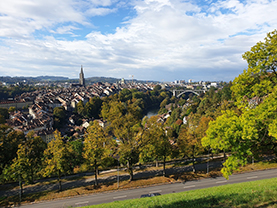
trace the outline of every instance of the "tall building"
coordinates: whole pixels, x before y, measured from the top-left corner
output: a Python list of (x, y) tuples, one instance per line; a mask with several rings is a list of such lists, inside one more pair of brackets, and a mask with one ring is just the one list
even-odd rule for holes
[(81, 71), (79, 75), (79, 83), (81, 86), (85, 86), (85, 82), (83, 70), (83, 66), (81, 64)]

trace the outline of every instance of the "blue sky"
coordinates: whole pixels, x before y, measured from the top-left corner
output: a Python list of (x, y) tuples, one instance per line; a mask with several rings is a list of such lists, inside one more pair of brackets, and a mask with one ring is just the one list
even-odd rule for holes
[(76, 79), (83, 64), (85, 77), (102, 76), (128, 79), (132, 77), (142, 80), (170, 81), (191, 79), (195, 81), (206, 80), (216, 80), (231, 81), (247, 67), (246, 61), (242, 60), (242, 54), (247, 51), (259, 41), (263, 41), (267, 33), (277, 29), (277, 0), (271, 0), (149, 0), (10, 0), (1, 0), (0, 5), (0, 76), (39, 76), (43, 75), (58, 76), (64, 76)]

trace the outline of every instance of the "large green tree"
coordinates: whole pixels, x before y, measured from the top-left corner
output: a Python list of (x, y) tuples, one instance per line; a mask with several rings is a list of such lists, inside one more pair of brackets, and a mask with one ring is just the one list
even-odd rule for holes
[(277, 84), (277, 74), (276, 70), (277, 64), (277, 29), (272, 32), (268, 33), (266, 38), (264, 42), (259, 42), (251, 48), (251, 50), (244, 53), (242, 57), (247, 61), (248, 65), (248, 69), (243, 71), (244, 72), (234, 79), (231, 89), (234, 97), (237, 101), (237, 106), (243, 106), (248, 105), (249, 99), (256, 97), (261, 98), (272, 92), (273, 87)]
[(20, 191), (20, 202), (23, 192), (23, 187), (22, 182), (24, 181), (28, 181), (28, 180), (31, 174), (32, 176), (31, 168), (31, 164), (27, 154), (28, 149), (24, 145), (20, 144), (19, 143), (16, 157), (14, 158), (11, 165), (10, 166), (6, 166), (3, 172), (4, 178), (7, 180), (17, 180), (19, 181)]
[(54, 127), (57, 128), (61, 128), (66, 121), (66, 111), (64, 107), (62, 106), (60, 107), (55, 107), (53, 111), (54, 121)]
[(94, 121), (91, 126), (89, 126), (87, 130), (87, 134), (85, 135), (83, 156), (86, 162), (90, 166), (94, 168), (95, 180), (95, 185), (98, 185), (97, 177), (98, 173), (98, 168), (100, 165), (104, 166), (105, 164), (106, 159), (112, 154), (113, 146), (115, 146), (112, 141), (111, 137), (107, 134), (97, 121)]
[(44, 152), (45, 157), (44, 162), (44, 167), (41, 172), (44, 177), (53, 175), (58, 176), (59, 190), (61, 191), (62, 189), (61, 180), (60, 180), (62, 175), (68, 173), (72, 170), (72, 166), (69, 161), (71, 148), (70, 150), (68, 144), (64, 142), (62, 137), (60, 133), (56, 130), (54, 133), (55, 135), (55, 139), (54, 139), (49, 143), (48, 144), (47, 148)]
[(143, 159), (147, 158), (151, 158), (157, 160), (162, 160), (163, 162), (163, 176), (166, 176), (166, 171), (165, 166), (167, 157), (171, 155), (172, 153), (172, 146), (170, 142), (170, 139), (167, 134), (167, 130), (166, 127), (163, 122), (159, 122), (158, 118), (157, 116), (153, 116), (147, 120), (145, 127), (145, 129), (142, 136), (143, 140), (142, 141), (141, 153), (140, 155)]
[(140, 123), (141, 115), (138, 111), (138, 106), (134, 105), (130, 102), (124, 103), (116, 101), (112, 101), (108, 103), (103, 103), (102, 109), (101, 113), (104, 119), (107, 119), (110, 124), (110, 128), (109, 129), (118, 140), (119, 140), (118, 149), (117, 149), (120, 161), (122, 164), (126, 165), (128, 172), (130, 176), (130, 181), (134, 180), (133, 179), (133, 166), (138, 160), (140, 141), (139, 143), (140, 137)]
[(85, 108), (85, 112), (87, 117), (91, 118), (91, 117), (95, 118), (99, 118), (100, 112), (101, 114), (101, 109), (102, 103), (103, 101), (98, 97), (94, 97), (90, 99), (89, 102), (86, 103)]
[(20, 131), (16, 131), (11, 128), (8, 126), (4, 125), (0, 125), (0, 153), (1, 151), (0, 158), (0, 174), (1, 174), (3, 169), (6, 165), (10, 165), (12, 162), (12, 161), (16, 156), (18, 148), (18, 145), (24, 143), (26, 139), (24, 133)]
[(246, 164), (249, 159), (258, 157), (264, 154), (271, 153), (277, 153), (276, 133), (277, 103), (277, 90), (276, 86), (277, 78), (276, 74), (277, 52), (277, 30), (267, 34), (264, 42), (259, 42), (242, 56), (248, 63), (248, 69), (246, 70), (233, 81), (232, 90), (233, 96), (239, 109), (235, 111), (227, 110), (214, 121), (210, 123), (210, 127), (207, 131), (207, 136), (202, 139), (202, 144), (206, 147), (217, 148), (223, 150), (230, 150), (232, 154), (226, 161), (222, 170), (224, 176), (228, 178), (229, 175), (241, 165)]
[(185, 125), (183, 125), (180, 131), (177, 142), (179, 149), (179, 151), (182, 156), (186, 156), (193, 159), (192, 160), (193, 164), (192, 169), (193, 167), (193, 172), (196, 172), (195, 165), (195, 158), (196, 156), (201, 154), (204, 152), (204, 148), (201, 144), (201, 140), (205, 135), (205, 133), (208, 127), (209, 121), (213, 120), (211, 119), (213, 118), (203, 116), (202, 118), (199, 114), (189, 114), (191, 115), (187, 117), (188, 123)]
[(29, 183), (33, 183), (34, 181), (34, 177), (38, 175), (37, 174), (42, 168), (42, 159), (44, 155), (44, 150), (46, 149), (47, 145), (42, 139), (41, 137), (37, 136), (30, 135), (30, 137), (27, 133), (27, 140), (24, 144), (25, 152), (27, 158), (28, 158), (30, 166), (30, 173), (27, 179)]

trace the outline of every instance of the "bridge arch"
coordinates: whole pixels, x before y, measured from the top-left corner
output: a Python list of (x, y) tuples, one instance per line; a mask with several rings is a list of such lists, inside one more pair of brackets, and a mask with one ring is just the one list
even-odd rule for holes
[(196, 92), (192, 90), (185, 90), (183, 91), (175, 97), (179, 98), (181, 95), (182, 95), (188, 92), (193, 93), (198, 96), (199, 96), (199, 93)]

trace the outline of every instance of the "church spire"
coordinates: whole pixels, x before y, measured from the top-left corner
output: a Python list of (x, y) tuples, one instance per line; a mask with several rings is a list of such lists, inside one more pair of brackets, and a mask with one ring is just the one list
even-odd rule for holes
[(83, 66), (81, 64), (81, 71), (79, 75), (79, 83), (81, 86), (85, 86), (85, 82), (83, 70)]

